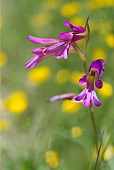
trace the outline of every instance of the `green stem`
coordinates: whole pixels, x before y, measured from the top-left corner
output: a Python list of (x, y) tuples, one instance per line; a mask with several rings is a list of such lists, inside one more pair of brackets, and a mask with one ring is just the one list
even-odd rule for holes
[(104, 131), (103, 132), (101, 138), (100, 145), (98, 149), (97, 157), (94, 170), (97, 170), (98, 160), (99, 160), (100, 152), (102, 144), (102, 142)]
[(94, 111), (92, 107), (92, 106), (91, 104), (89, 108), (90, 116), (91, 120), (94, 132), (94, 134), (96, 146), (97, 152), (98, 150), (98, 137), (96, 125), (95, 120), (93, 115)]
[(87, 59), (86, 58), (86, 54), (87, 44), (85, 40), (84, 51), (84, 70), (86, 74), (87, 72), (86, 61)]

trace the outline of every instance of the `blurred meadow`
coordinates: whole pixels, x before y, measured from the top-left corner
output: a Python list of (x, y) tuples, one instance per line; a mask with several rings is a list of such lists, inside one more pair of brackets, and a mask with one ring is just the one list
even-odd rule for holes
[[(53, 169), (62, 170), (88, 170), (90, 166), (96, 159), (94, 133), (93, 130), (88, 109), (84, 107), (81, 103), (74, 103), (70, 101), (61, 101), (53, 103), (47, 103), (47, 99), (55, 95), (66, 93), (80, 93), (84, 87), (79, 84), (78, 80), (84, 73), (83, 66), (83, 62), (77, 54), (69, 54), (68, 60), (61, 59), (57, 60), (54, 56), (42, 61), (39, 65), (34, 68), (29, 70), (24, 67), (24, 64), (32, 57), (31, 50), (39, 46), (27, 40), (28, 35), (45, 38), (57, 38), (60, 32), (69, 31), (63, 24), (65, 20), (69, 20), (72, 24), (84, 26), (88, 15), (90, 18), (89, 23), (91, 31), (90, 41), (89, 42), (87, 52), (87, 65), (88, 69), (92, 60), (100, 58), (106, 60), (105, 72), (102, 78), (104, 85), (101, 90), (97, 90), (97, 95), (103, 105), (99, 108), (94, 108), (95, 112), (94, 115), (100, 140), (102, 131), (104, 131), (102, 147), (106, 147), (103, 157), (102, 170), (114, 170), (114, 85), (114, 4), (114, 0), (77, 0), (73, 1), (69, 0), (37, 0), (33, 1), (29, 0), (1, 0), (0, 32), (1, 36), (0, 61), (1, 77), (1, 89), (0, 108), (1, 112), (0, 119), (0, 165), (2, 170), (49, 170)], [(82, 40), (77, 43), (82, 46)]]

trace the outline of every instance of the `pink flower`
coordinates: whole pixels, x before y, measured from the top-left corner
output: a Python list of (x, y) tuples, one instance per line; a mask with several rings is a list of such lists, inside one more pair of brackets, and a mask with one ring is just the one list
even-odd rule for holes
[(63, 32), (58, 35), (59, 39), (51, 39), (37, 38), (33, 36), (28, 36), (27, 38), (31, 41), (36, 44), (55, 44), (53, 45), (52, 45), (36, 48), (32, 50), (32, 54), (34, 54), (34, 57), (28, 61), (25, 65), (26, 68), (32, 68), (36, 66), (38, 64), (43, 60), (54, 55), (55, 55), (57, 59), (61, 59), (62, 58), (67, 59), (68, 57), (68, 52), (70, 52), (70, 53), (75, 51), (72, 45), (75, 41), (77, 41), (86, 37), (86, 32), (85, 28), (84, 28), (80, 26), (73, 26), (69, 21), (65, 21), (64, 24), (64, 25), (72, 30), (72, 32)]
[(85, 89), (78, 95), (74, 93), (70, 93), (58, 95), (50, 98), (48, 101), (51, 102), (55, 102), (55, 101), (68, 99), (73, 101), (76, 102), (83, 102), (85, 107), (89, 107), (92, 102), (96, 107), (100, 107), (101, 105), (101, 104), (98, 98), (97, 97), (95, 89), (95, 87), (99, 89), (102, 88), (103, 84), (101, 80), (100, 79), (104, 72), (104, 67), (105, 63), (104, 60), (99, 59), (94, 61), (91, 64), (87, 74), (81, 77), (80, 81), (79, 79), (80, 84), (85, 85)]
[(95, 89), (95, 87), (99, 89), (102, 88), (103, 84), (101, 80), (100, 79), (104, 72), (104, 67), (105, 63), (104, 60), (99, 59), (94, 61), (93, 61), (90, 66), (88, 73), (85, 75), (79, 80), (80, 84), (85, 85), (86, 85), (85, 89), (77, 96), (75, 98), (76, 101), (79, 101), (83, 99), (83, 102), (85, 107), (89, 107), (92, 102), (96, 107), (100, 107), (101, 105), (101, 104), (98, 98), (97, 97)]

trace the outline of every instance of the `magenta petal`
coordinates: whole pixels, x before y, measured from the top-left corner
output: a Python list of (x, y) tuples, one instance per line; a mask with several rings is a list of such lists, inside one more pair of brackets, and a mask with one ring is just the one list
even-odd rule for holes
[(72, 32), (63, 32), (59, 34), (59, 38), (62, 40), (71, 40), (73, 36)]
[(51, 97), (49, 100), (48, 98), (48, 102), (55, 102), (55, 101), (67, 99), (68, 101), (68, 99), (71, 100), (73, 100), (71, 99), (77, 95), (74, 93), (66, 93), (68, 94), (63, 94)]
[(87, 92), (87, 91), (86, 87), (74, 100), (78, 101), (82, 100), (85, 96)]
[(72, 40), (71, 39), (72, 43), (76, 41), (80, 40), (86, 37), (86, 35), (74, 34)]
[(44, 54), (45, 50), (46, 52), (46, 47), (38, 47), (40, 48), (36, 48), (32, 50), (32, 53), (35, 54), (39, 55)]
[(65, 26), (71, 29), (75, 32), (77, 33), (81, 33), (86, 31), (85, 28), (84, 28), (80, 26), (73, 26), (69, 21), (65, 21), (64, 24)]
[(80, 84), (85, 85), (87, 80), (86, 79), (87, 75), (85, 75), (81, 77), (79, 81)]
[(25, 67), (30, 69), (36, 66), (41, 60), (37, 54), (36, 56), (32, 58), (27, 62), (26, 61)]
[(93, 103), (96, 107), (100, 107), (101, 106), (101, 102), (99, 100), (96, 95), (96, 92), (95, 91), (91, 92), (93, 93), (93, 97), (92, 101)]
[(60, 47), (65, 46), (63, 45), (67, 43), (65, 42), (60, 42), (51, 46), (47, 47), (47, 51), (52, 52), (56, 52)]
[(28, 38), (27, 36), (28, 40), (32, 41), (33, 43), (40, 44), (45, 44), (56, 43), (60, 42), (60, 40), (54, 39), (50, 39), (46, 38), (48, 39), (44, 38), (39, 38), (32, 36), (28, 36)]
[(68, 53), (68, 52), (70, 45), (71, 44), (67, 44), (69, 43), (63, 41), (63, 42), (58, 43), (53, 45), (49, 47), (47, 47), (47, 52), (49, 52), (53, 53), (51, 52), (55, 53), (56, 58), (58, 59), (63, 58), (67, 59), (68, 55), (67, 57)]
[(90, 92), (88, 92), (86, 98), (84, 100), (84, 105), (85, 107), (89, 107), (91, 103), (91, 99), (92, 93)]
[(68, 58), (68, 54), (69, 46), (71, 45), (67, 44), (64, 44), (66, 45), (62, 46), (59, 48), (58, 49), (55, 54), (57, 59), (63, 58), (66, 59)]
[(101, 80), (97, 80), (95, 83), (95, 86), (99, 89), (103, 87), (103, 84)]
[(101, 59), (100, 59), (93, 61), (90, 66), (89, 70), (92, 68), (96, 69), (99, 74), (99, 76), (98, 74), (99, 78), (103, 75), (104, 71), (105, 61)]

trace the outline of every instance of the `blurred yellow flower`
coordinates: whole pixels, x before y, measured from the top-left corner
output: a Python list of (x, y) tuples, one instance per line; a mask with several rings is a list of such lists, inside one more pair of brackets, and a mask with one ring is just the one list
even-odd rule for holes
[(0, 131), (4, 131), (8, 129), (9, 125), (9, 122), (5, 119), (0, 119)]
[(52, 19), (52, 14), (48, 12), (42, 12), (44, 13), (40, 13), (33, 15), (30, 19), (31, 26), (32, 25), (36, 27), (39, 27), (44, 26), (50, 23)]
[(42, 3), (43, 8), (44, 6), (47, 7), (48, 11), (50, 9), (54, 9), (57, 8), (58, 4), (59, 4), (60, 0), (44, 0)]
[(58, 152), (52, 151), (47, 151), (45, 154), (46, 163), (52, 168), (57, 168), (58, 167), (60, 162), (59, 157), (57, 153)]
[(28, 81), (32, 84), (34, 85), (41, 84), (47, 81), (49, 78), (51, 74), (51, 71), (49, 67), (44, 66), (42, 67), (35, 68), (29, 71), (28, 74)]
[(0, 67), (2, 67), (6, 64), (7, 60), (7, 55), (3, 52), (0, 51)]
[(81, 103), (77, 103), (69, 100), (65, 100), (62, 104), (61, 108), (63, 112), (65, 112), (71, 114), (78, 112), (81, 106)]
[(114, 34), (111, 34), (111, 33), (106, 36), (106, 41), (109, 46), (109, 47), (114, 48)]
[(110, 146), (112, 145), (108, 146), (108, 147), (104, 153), (103, 157), (105, 161), (109, 160), (113, 155), (114, 157), (114, 146)]
[(5, 109), (9, 111), (10, 112), (17, 114), (21, 114), (27, 109), (28, 105), (27, 96), (26, 98), (26, 93), (22, 91), (15, 91), (11, 94), (10, 94), (8, 98), (4, 101), (4, 105)]
[(74, 138), (82, 136), (83, 132), (83, 131), (80, 127), (76, 127), (76, 126), (71, 129), (71, 134), (73, 138)]
[(66, 3), (62, 6), (60, 11), (61, 15), (65, 17), (69, 17), (73, 15), (74, 15), (79, 12), (80, 6), (81, 5), (77, 2), (68, 2)]
[(69, 80), (70, 76), (70, 74), (69, 70), (66, 69), (62, 69), (58, 71), (56, 77), (56, 81), (59, 83), (65, 83)]
[(89, 4), (88, 5), (90, 9), (103, 8), (103, 7), (114, 6), (114, 1), (112, 0), (99, 0), (101, 1), (97, 0), (93, 0), (89, 1)]
[(0, 15), (0, 30), (2, 28), (3, 24), (3, 19)]
[(75, 25), (82, 26), (84, 23), (85, 22), (84, 19), (83, 19), (75, 16), (71, 18), (70, 21), (73, 25)]
[(81, 87), (84, 87), (79, 83), (79, 79), (84, 75), (84, 73), (77, 71), (73, 71), (71, 74), (71, 82), (72, 82), (77, 85)]
[(93, 58), (94, 60), (101, 59), (106, 60), (106, 53), (103, 49), (99, 48), (95, 50), (93, 54)]
[(99, 94), (106, 98), (108, 98), (112, 96), (113, 94), (113, 89), (111, 84), (104, 82), (103, 81), (103, 85), (102, 89), (100, 89), (98, 90)]

